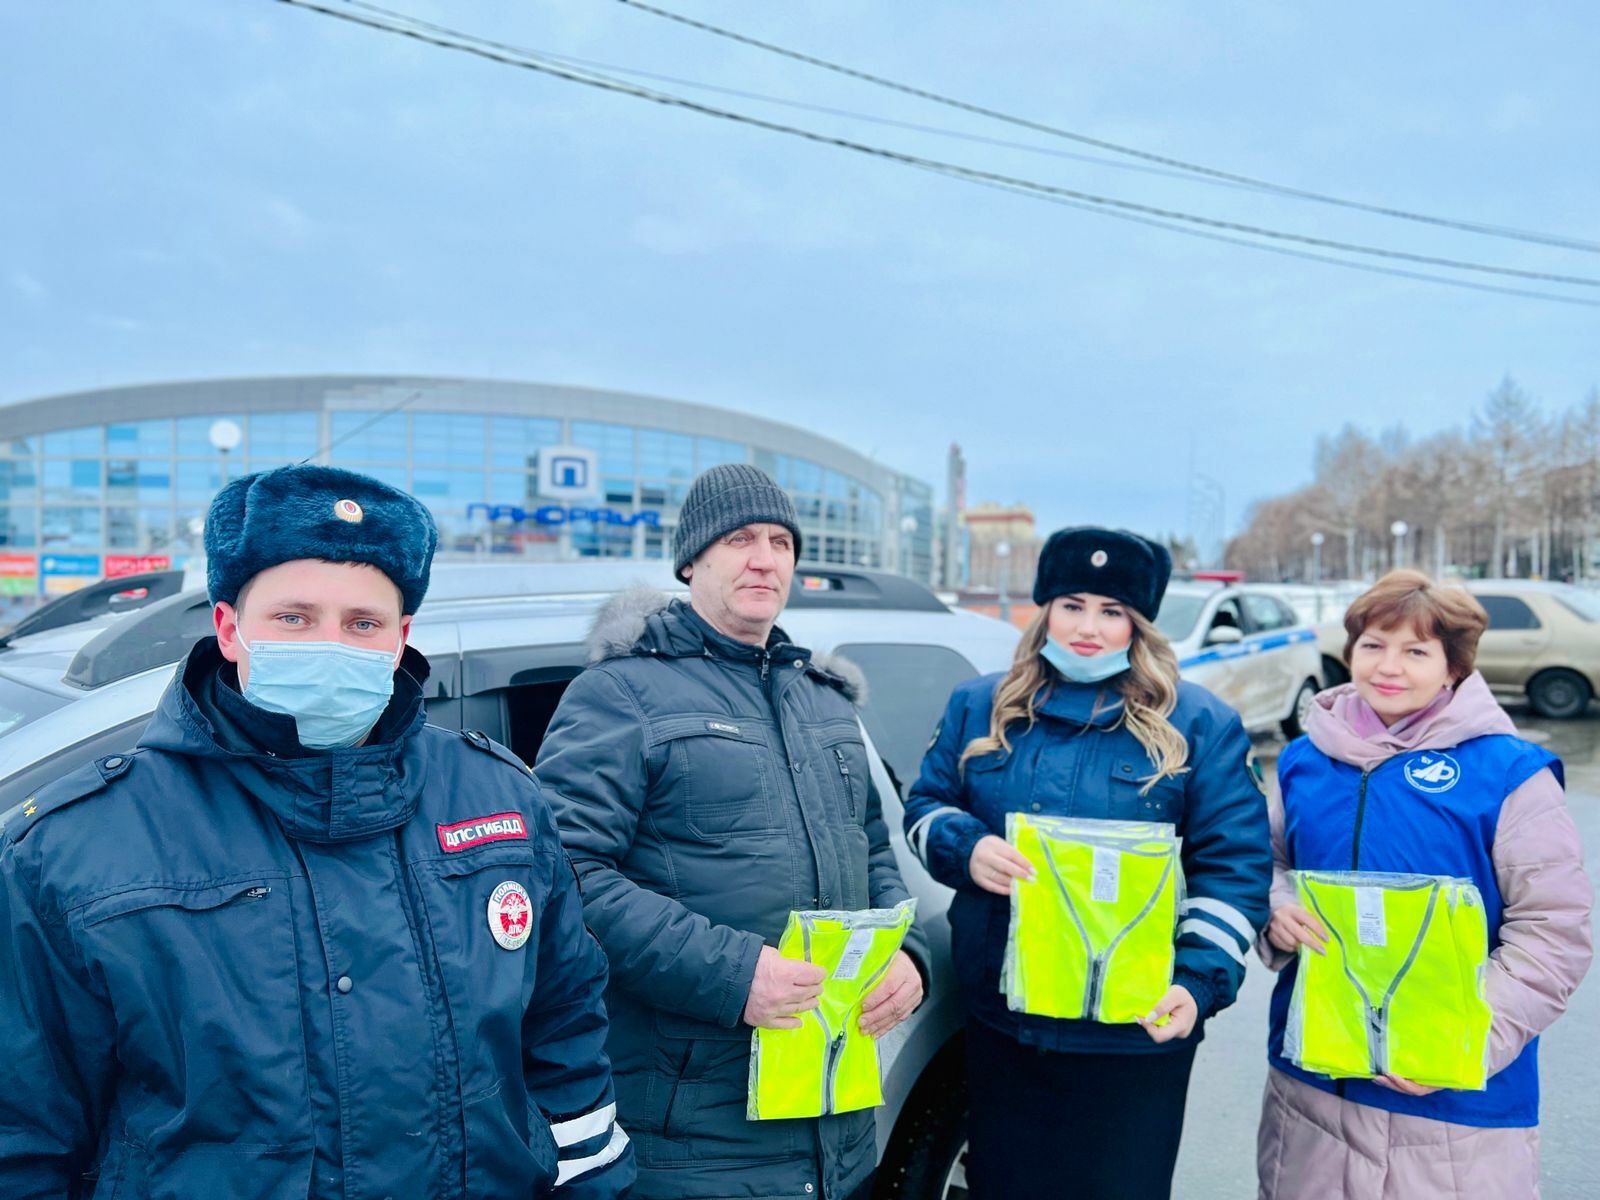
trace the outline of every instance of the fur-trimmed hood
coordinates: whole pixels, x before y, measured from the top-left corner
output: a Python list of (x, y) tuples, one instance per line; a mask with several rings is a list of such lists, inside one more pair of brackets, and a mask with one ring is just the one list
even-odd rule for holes
[[(616, 658), (642, 656), (681, 657), (735, 649), (737, 645), (709, 628), (692, 610), (687, 600), (648, 585), (639, 585), (617, 593), (598, 611), (585, 642), (590, 663)], [(848, 659), (835, 653), (813, 652), (792, 645), (782, 627), (775, 627), (774, 647), (783, 646), (808, 656), (808, 673), (842, 692), (857, 707), (866, 703), (868, 685), (861, 669)], [(745, 648), (754, 656), (755, 648)]]

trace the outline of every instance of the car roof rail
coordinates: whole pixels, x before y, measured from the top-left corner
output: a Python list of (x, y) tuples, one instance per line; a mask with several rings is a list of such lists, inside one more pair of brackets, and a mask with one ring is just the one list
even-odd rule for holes
[(74, 624), (108, 614), (138, 609), (180, 592), (183, 588), (184, 571), (155, 571), (114, 577), (101, 580), (54, 599), (32, 612), (0, 636), (0, 650), (7, 648), (14, 639)]
[(150, 604), (100, 632), (77, 652), (63, 677), (64, 683), (84, 689), (92, 689), (158, 667), (179, 661), (198, 640), (213, 633), (212, 608), (203, 589), (182, 592)]
[(888, 572), (863, 570), (819, 564), (803, 564), (796, 569), (790, 592), (789, 607), (797, 609), (867, 609), (921, 611), (949, 613), (949, 609), (928, 587), (908, 577)]

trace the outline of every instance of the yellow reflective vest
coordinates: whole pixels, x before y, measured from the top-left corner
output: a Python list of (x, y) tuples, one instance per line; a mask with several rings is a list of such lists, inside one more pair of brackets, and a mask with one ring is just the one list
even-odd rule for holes
[(1178, 846), (1172, 824), (1065, 818), (1012, 813), (1007, 817), (1007, 840), (1034, 866), (1034, 879), (1016, 881), (1012, 895), (1010, 928), (1000, 984), (1011, 1010), (1038, 1015), (1128, 1024), (1148, 1014), (1170, 986), (1174, 956), (1174, 933), (1181, 900), (1182, 876)]
[(908, 899), (891, 908), (856, 911), (792, 911), (777, 947), (783, 956), (816, 964), (829, 971), (818, 1008), (799, 1014), (802, 1022), (798, 1029), (756, 1029), (753, 1036), (746, 1117), (753, 1120), (820, 1116), (872, 1107), (883, 1103), (877, 1042), (859, 1030), (862, 1003), (887, 971), (915, 917), (916, 899)]
[(1478, 890), (1468, 879), (1369, 872), (1293, 872), (1301, 904), (1331, 932), (1325, 956), (1302, 946), (1285, 1031), (1285, 1054), (1297, 1067), (1337, 1078), (1367, 1078), (1388, 1073), (1428, 1086), (1481, 1090), (1486, 1084), (1486, 1057), (1491, 1011), (1483, 993), (1488, 947), (1486, 912)]

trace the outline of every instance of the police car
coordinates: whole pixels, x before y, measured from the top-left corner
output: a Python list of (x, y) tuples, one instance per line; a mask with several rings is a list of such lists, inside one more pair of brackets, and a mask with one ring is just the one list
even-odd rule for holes
[[(886, 1103), (877, 1111), (881, 1164), (877, 1200), (957, 1200), (964, 1195), (965, 1118), (961, 1026), (945, 914), (951, 893), (930, 878), (904, 843), (899, 793), (913, 777), (950, 693), (961, 681), (1008, 667), (1019, 635), (1013, 626), (947, 607), (925, 588), (900, 576), (825, 567), (797, 571), (782, 626), (800, 645), (850, 658), (865, 674), (869, 691), (861, 712), (871, 769), (904, 880), (918, 901), (918, 923), (929, 938), (933, 984), (921, 1009), (880, 1042)], [(562, 691), (586, 664), (585, 636), (597, 611), (617, 590), (643, 581), (675, 594), (687, 594), (665, 563), (631, 561), (547, 564), (437, 564), (427, 598), (412, 626), (411, 643), (430, 660), (424, 698), (430, 723), (448, 728), (482, 730), (532, 764)], [(0, 823), (43, 784), (81, 765), (132, 748), (188, 648), (212, 631), (212, 610), (202, 586), (127, 610), (52, 628), (44, 621), (0, 648)]]
[(1178, 658), (1181, 676), (1212, 691), (1239, 712), (1246, 728), (1255, 731), (1278, 727), (1288, 739), (1301, 735), (1314, 698), (1323, 685), (1323, 666), (1315, 628), (1302, 622), (1295, 610), (1267, 589), (1220, 583), (1173, 581), (1165, 595), (1155, 623), (1171, 642)]

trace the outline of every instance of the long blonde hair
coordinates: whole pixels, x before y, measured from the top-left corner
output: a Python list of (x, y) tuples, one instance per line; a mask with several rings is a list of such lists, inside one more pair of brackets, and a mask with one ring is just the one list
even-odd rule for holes
[[(1162, 779), (1175, 777), (1187, 771), (1188, 743), (1168, 719), (1177, 702), (1178, 662), (1168, 640), (1151, 622), (1130, 607), (1125, 609), (1134, 628), (1129, 648), (1130, 669), (1114, 685), (1124, 704), (1119, 722), (1133, 734), (1155, 766), (1154, 773), (1145, 779), (1142, 795)], [(1024, 631), (1009, 670), (997, 688), (991, 712), (989, 734), (972, 740), (965, 748), (957, 765), (964, 771), (967, 760), (998, 751), (1009, 753), (1012, 748), (1008, 737), (1011, 726), (1025, 720), (1024, 732), (1034, 727), (1037, 705), (1048, 694), (1058, 678), (1040, 654), (1047, 638), (1050, 604), (1042, 605)]]

